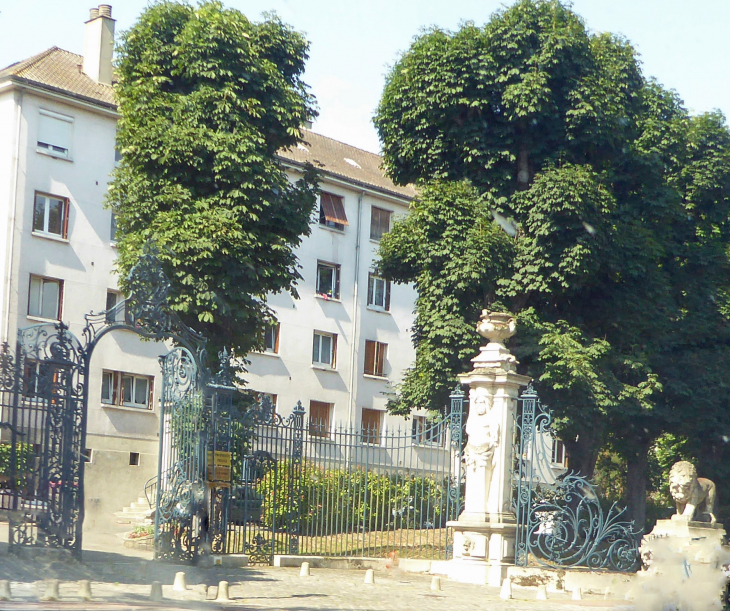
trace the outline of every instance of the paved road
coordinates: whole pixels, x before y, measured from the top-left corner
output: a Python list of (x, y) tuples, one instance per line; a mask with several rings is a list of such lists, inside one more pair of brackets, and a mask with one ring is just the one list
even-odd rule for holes
[[(585, 607), (633, 611), (633, 606), (622, 600), (604, 601), (602, 596), (586, 596), (584, 601), (572, 601), (568, 594), (549, 594), (549, 601), (535, 601), (535, 589), (514, 589), (514, 600), (506, 601), (499, 599), (499, 589), (458, 583), (442, 578), (442, 592), (431, 592), (431, 576), (405, 573), (395, 569), (375, 571), (375, 585), (363, 585), (365, 571), (325, 569), (313, 569), (310, 578), (300, 578), (298, 568), (251, 567), (243, 569), (204, 569), (151, 562), (148, 553), (125, 550), (114, 536), (87, 536), (83, 563), (61, 558), (20, 559), (7, 553), (7, 545), (0, 543), (0, 579), (10, 579), (13, 598), (10, 602), (0, 602), (0, 608), (20, 611), (26, 609), (83, 609), (125, 611), (135, 609), (233, 609), (303, 611), (365, 610), (378, 611), (436, 611), (567, 610), (576, 611)], [(57, 603), (41, 602), (46, 579), (59, 579), (61, 600)], [(91, 580), (94, 602), (82, 602), (78, 595), (78, 582), (81, 578)], [(232, 602), (214, 603), (218, 583), (221, 579), (229, 582)], [(156, 604), (149, 601), (151, 581), (161, 581), (165, 601)], [(175, 573), (182, 570), (186, 573), (188, 589), (184, 592), (174, 592), (172, 588)]]

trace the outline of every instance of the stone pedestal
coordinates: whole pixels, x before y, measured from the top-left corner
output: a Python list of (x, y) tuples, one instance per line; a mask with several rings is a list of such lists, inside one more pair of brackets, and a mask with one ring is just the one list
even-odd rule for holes
[(514, 564), (515, 551), (516, 521), (511, 508), (512, 483), (511, 479), (514, 415), (520, 388), (528, 384), (529, 378), (516, 373), (517, 361), (502, 342), (514, 334), (516, 324), (511, 314), (484, 312), (476, 330), (490, 341), (473, 360), (474, 368), (470, 373), (459, 376), (462, 382), (469, 385), (469, 413), (466, 425), (467, 443), (465, 450), (466, 485), (464, 510), (457, 521), (447, 523), (454, 531), (454, 557), (445, 568), (450, 578), (464, 582), (500, 586), (507, 573), (508, 567)]

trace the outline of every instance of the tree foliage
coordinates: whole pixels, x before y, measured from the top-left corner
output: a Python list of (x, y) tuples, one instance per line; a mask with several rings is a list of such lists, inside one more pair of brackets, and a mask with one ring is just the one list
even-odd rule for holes
[[(728, 315), (730, 178), (730, 133), (720, 112), (690, 117), (677, 95), (643, 76), (631, 44), (610, 34), (590, 34), (580, 18), (558, 0), (522, 0), (499, 12), (482, 28), (467, 23), (454, 33), (435, 29), (420, 35), (391, 71), (374, 121), (384, 144), (385, 166), (397, 183), (437, 184), (441, 193), (472, 188), (471, 203), (461, 203), (465, 215), (452, 232), (448, 199), (440, 205), (427, 185), (412, 214), (381, 242), (382, 271), (394, 281), (415, 281), (419, 296), (414, 337), (418, 356), (391, 406), (402, 412), (414, 407), (442, 408), (444, 391), (455, 383), (455, 375), (467, 369), (477, 340), (471, 335), (481, 308), (506, 307), (518, 314), (521, 327), (512, 345), (523, 370), (538, 381), (542, 399), (554, 409), (574, 467), (591, 476), (599, 450), (608, 440), (626, 461), (634, 517), (643, 524), (643, 488), (647, 482), (649, 448), (663, 432), (700, 437), (708, 447), (722, 448), (721, 434), (730, 429), (726, 382), (720, 374), (730, 343)], [(506, 233), (484, 249), (467, 247), (467, 238), (475, 225), (487, 233), (490, 213)], [(453, 270), (472, 269), (478, 260), (484, 273), (464, 276), (453, 299), (422, 299), (438, 288), (450, 294), (449, 276)], [(427, 201), (434, 218), (419, 213)], [(435, 267), (419, 274), (428, 260)], [(434, 336), (443, 355), (435, 354)]]
[(294, 249), (307, 232), (316, 196), (316, 176), (310, 170), (295, 185), (289, 182), (275, 155), (278, 150), (298, 143), (302, 123), (314, 117), (314, 101), (301, 79), (309, 45), (302, 36), (272, 16), (260, 23), (251, 22), (239, 11), (224, 8), (219, 2), (202, 2), (197, 6), (162, 0), (147, 8), (133, 27), (124, 34), (118, 52), (116, 93), (120, 115), (117, 140), (122, 157), (107, 198), (118, 222), (118, 264), (121, 285), (147, 241), (155, 242), (172, 287), (172, 306), (185, 322), (207, 335), (216, 349), (226, 344), (242, 356), (261, 342), (261, 326), (272, 317), (263, 297), (269, 292), (294, 291), (294, 283), (299, 277)]

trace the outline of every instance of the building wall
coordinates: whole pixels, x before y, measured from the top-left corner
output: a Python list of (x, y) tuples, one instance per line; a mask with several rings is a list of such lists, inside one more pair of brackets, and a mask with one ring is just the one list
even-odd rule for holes
[[(370, 239), (371, 210), (373, 206), (392, 211), (391, 221), (408, 213), (407, 200), (358, 189), (325, 177), (320, 189), (342, 197), (349, 225), (342, 231), (319, 225), (317, 211), (313, 220), (311, 235), (305, 238), (297, 251), (303, 278), (297, 285), (298, 301), (285, 293), (270, 296), (268, 300), (280, 323), (279, 354), (251, 354), (247, 380), (252, 389), (277, 395), (278, 412), (287, 416), (300, 399), (308, 413), (311, 400), (334, 404), (333, 420), (346, 426), (359, 427), (362, 408), (385, 410), (387, 395), (402, 378), (403, 370), (412, 364), (415, 356), (410, 337), (416, 293), (412, 285), (391, 285), (390, 311), (383, 312), (367, 307), (368, 277), (376, 257), (378, 242)], [(337, 334), (336, 368), (324, 369), (312, 365), (313, 330)], [(325, 299), (316, 294), (316, 273), (318, 261), (341, 265), (340, 300)], [(388, 344), (384, 379), (364, 375), (364, 356), (366, 339)], [(403, 419), (383, 415), (383, 425), (404, 426)]]
[[(20, 137), (20, 159), (17, 180), (3, 176), (0, 183), (1, 193), (11, 192), (3, 204), (11, 209), (15, 199), (12, 259), (2, 267), (11, 271), (8, 325), (2, 328), (3, 338), (12, 342), (19, 328), (44, 322), (27, 314), (30, 274), (63, 280), (62, 319), (77, 337), (82, 337), (85, 314), (105, 310), (107, 290), (118, 289), (114, 265), (116, 253), (111, 241), (111, 212), (103, 207), (103, 200), (114, 165), (116, 115), (25, 92), (23, 96)], [(90, 387), (87, 417), (87, 444), (95, 458), (86, 468), (85, 488), (87, 501), (85, 528), (102, 522), (113, 512), (137, 499), (148, 479), (156, 474), (156, 452), (159, 423), (159, 392), (161, 380), (158, 356), (167, 351), (164, 344), (141, 341), (134, 332), (114, 331), (101, 340), (92, 357), (89, 380)], [(101, 401), (102, 369), (155, 376), (152, 410), (103, 405)], [(36, 147), (40, 108), (74, 117), (70, 161), (37, 152)], [(69, 215), (67, 239), (63, 240), (34, 235), (32, 229), (34, 201), (36, 191), (69, 198)], [(0, 124), (4, 133), (11, 133), (4, 127), (13, 123), (13, 113), (6, 108), (6, 96), (0, 97)], [(13, 163), (8, 161), (7, 144), (2, 148), (0, 167), (4, 173)], [(129, 452), (140, 452), (140, 466), (129, 467)], [(11, 217), (3, 212), (2, 219)]]

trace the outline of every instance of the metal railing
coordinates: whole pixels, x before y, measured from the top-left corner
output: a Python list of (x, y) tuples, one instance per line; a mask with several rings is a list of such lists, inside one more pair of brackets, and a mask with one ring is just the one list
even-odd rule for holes
[(451, 556), (451, 533), (446, 522), (457, 519), (461, 509), (463, 478), (461, 457), (463, 394), (460, 390), (452, 399), (452, 412), (440, 421), (423, 422), (403, 428), (387, 429), (378, 425), (359, 428), (332, 425), (329, 421), (306, 419), (300, 406), (299, 418), (291, 417), (287, 422), (278, 417), (256, 426), (254, 438), (240, 452), (242, 463), (233, 484), (227, 553), (247, 553), (252, 562), (272, 562), (274, 554), (443, 559)]

